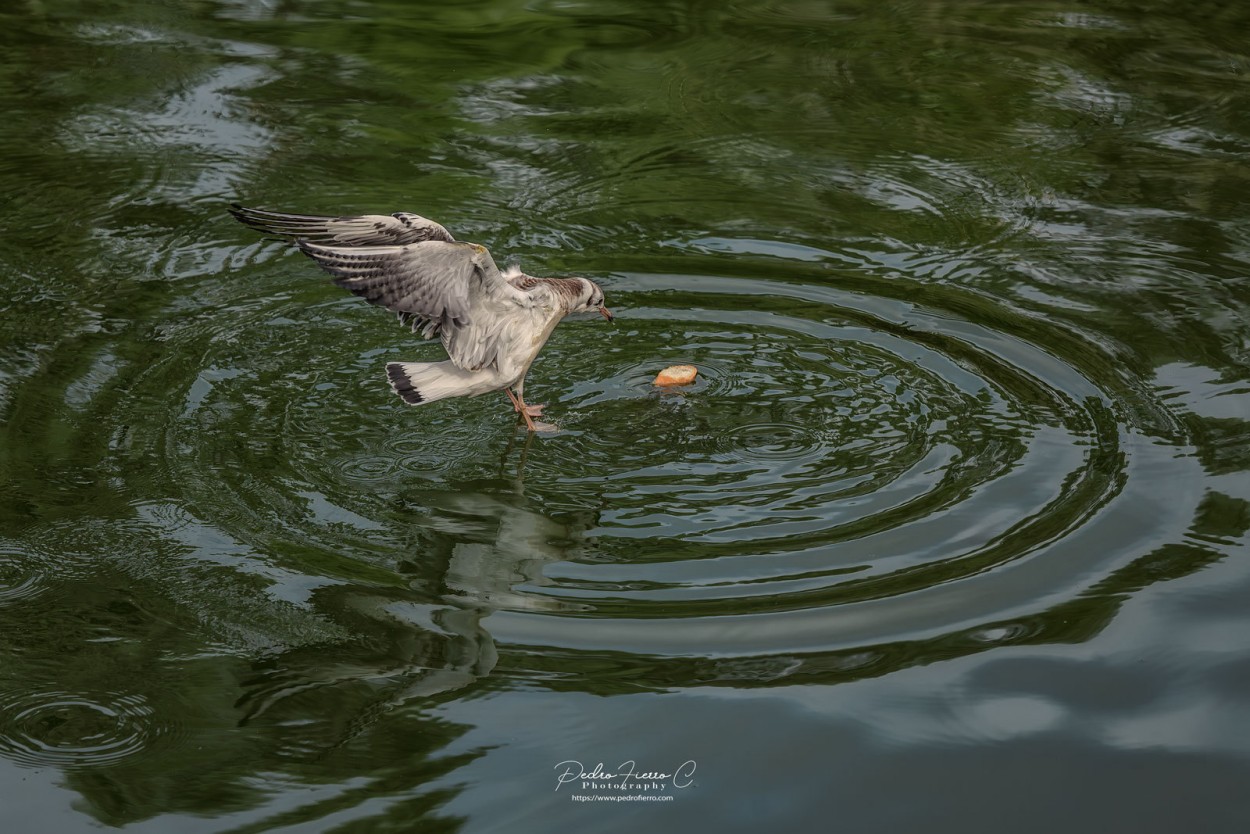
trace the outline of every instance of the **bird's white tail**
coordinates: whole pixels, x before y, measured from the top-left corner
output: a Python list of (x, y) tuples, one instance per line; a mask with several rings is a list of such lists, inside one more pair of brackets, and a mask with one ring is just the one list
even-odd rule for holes
[(386, 368), (388, 378), (393, 389), (409, 405), (419, 405), (454, 396), (473, 396), (491, 388), (482, 388), (484, 373), (462, 370), (449, 360), (440, 362), (420, 363), (387, 363)]

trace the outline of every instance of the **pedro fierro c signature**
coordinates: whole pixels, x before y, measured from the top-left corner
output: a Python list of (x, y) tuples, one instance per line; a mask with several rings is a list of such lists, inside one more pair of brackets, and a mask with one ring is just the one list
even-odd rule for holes
[(689, 759), (671, 772), (656, 770), (639, 770), (635, 761), (629, 760), (618, 765), (614, 772), (605, 771), (602, 761), (588, 772), (580, 761), (566, 760), (554, 765), (557, 772), (556, 792), (566, 783), (581, 783), (577, 786), (583, 790), (597, 790), (610, 789), (667, 792), (669, 788), (682, 789), (691, 786), (696, 768), (696, 762)]

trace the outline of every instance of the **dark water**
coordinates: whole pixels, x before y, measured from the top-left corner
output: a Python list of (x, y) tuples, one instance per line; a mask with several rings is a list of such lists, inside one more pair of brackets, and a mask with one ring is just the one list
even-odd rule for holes
[[(0, 816), (6, 831), (695, 831), (1243, 831), (1250, 825), (1250, 574), (1245, 537), (1250, 525), (1250, 7), (1238, 3), (404, 2), (18, 0), (0, 11), (0, 279), (3, 283), (0, 474)], [(618, 325), (576, 319), (558, 328), (525, 388), (561, 424), (560, 434), (526, 438), (499, 395), (409, 409), (386, 388), (383, 363), (436, 357), (381, 313), (334, 288), (305, 260), (231, 222), (230, 201), (305, 212), (416, 210), (540, 274), (585, 274), (604, 285)], [(644, 780), (671, 802), (604, 802), (644, 791), (556, 782), (565, 760), (670, 773), (693, 761), (693, 777)], [(658, 394), (649, 383), (658, 368), (688, 361), (703, 373), (692, 389)]]

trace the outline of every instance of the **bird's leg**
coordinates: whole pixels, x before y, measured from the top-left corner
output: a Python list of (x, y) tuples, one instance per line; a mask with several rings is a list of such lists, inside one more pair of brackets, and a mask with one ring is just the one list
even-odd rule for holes
[(533, 417), (540, 417), (545, 406), (541, 405), (525, 405), (518, 395), (514, 394), (510, 389), (504, 389), (510, 400), (516, 413), (520, 413), (524, 412)]
[[(530, 411), (531, 407), (524, 404), (520, 397), (513, 393), (510, 388), (504, 388), (505, 392), (513, 404), (514, 410), (522, 416), (527, 426), (528, 431), (533, 432), (538, 430), (531, 416)], [(541, 410), (541, 406), (537, 407)]]
[(523, 400), (523, 395), (524, 377), (516, 385), (515, 397), (520, 404), (520, 410), (532, 417), (541, 417), (545, 406), (540, 404), (526, 405)]

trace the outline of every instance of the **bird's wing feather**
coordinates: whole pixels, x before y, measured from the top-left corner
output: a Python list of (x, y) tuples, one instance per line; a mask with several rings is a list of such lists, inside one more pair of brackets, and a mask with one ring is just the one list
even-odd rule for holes
[(261, 232), (297, 240), (329, 245), (350, 246), (402, 245), (426, 241), (455, 241), (446, 228), (435, 222), (416, 214), (400, 212), (389, 215), (367, 215), (334, 217), (283, 213), (243, 207), (233, 203), (229, 210), (237, 220)]
[(483, 246), (460, 242), (430, 241), (399, 246), (324, 246), (300, 240), (299, 247), (333, 277), (335, 283), (374, 304), (399, 313), (402, 319), (415, 322), (427, 339), (439, 335), (453, 363), (466, 370), (476, 370), (496, 362), (502, 346), (501, 339), (508, 331), (508, 322), (547, 300), (543, 293), (519, 289), (506, 281)]

